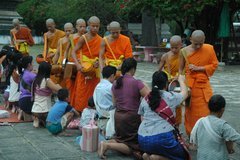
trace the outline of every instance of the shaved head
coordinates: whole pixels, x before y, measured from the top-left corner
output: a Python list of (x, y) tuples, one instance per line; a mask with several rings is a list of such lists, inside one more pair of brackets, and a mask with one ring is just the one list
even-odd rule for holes
[(182, 46), (182, 41), (180, 36), (179, 35), (175, 35), (171, 37), (170, 40), (170, 49), (172, 53), (177, 54), (178, 54)]
[(109, 24), (109, 29), (112, 30), (120, 30), (121, 28), (120, 23), (116, 21), (114, 21)]
[(20, 23), (19, 19), (15, 18), (17, 19), (13, 19), (12, 24), (13, 22), (13, 25), (19, 24)]
[(68, 36), (74, 32), (74, 28), (72, 23), (69, 22), (64, 25), (64, 30), (66, 34), (66, 36)]
[(98, 33), (100, 26), (100, 21), (98, 17), (94, 16), (93, 16), (89, 18), (88, 22), (89, 32), (94, 35)]
[(100, 19), (98, 17), (94, 16), (93, 16), (89, 18), (88, 22), (89, 24), (93, 23), (97, 23), (100, 24)]
[(171, 43), (177, 44), (182, 43), (181, 37), (179, 35), (175, 35), (171, 37), (170, 42)]
[(84, 23), (85, 24), (86, 24), (85, 20), (80, 18), (81, 19), (77, 19), (76, 24), (76, 25)]
[(53, 19), (51, 18), (50, 18), (46, 20), (46, 26), (48, 30), (48, 31), (53, 32), (55, 31), (55, 23)]
[(46, 24), (55, 24), (54, 20), (51, 18), (50, 18), (46, 20)]
[(205, 35), (203, 31), (201, 30), (195, 30), (192, 34), (192, 36), (191, 34), (192, 39), (204, 39), (205, 41)]
[(192, 34), (190, 39), (192, 48), (195, 50), (199, 49), (200, 48), (201, 48), (204, 43), (205, 39), (205, 35), (203, 31), (201, 30), (195, 30)]
[(66, 23), (64, 26), (64, 29), (69, 28), (73, 28), (73, 24), (69, 22), (70, 23)]

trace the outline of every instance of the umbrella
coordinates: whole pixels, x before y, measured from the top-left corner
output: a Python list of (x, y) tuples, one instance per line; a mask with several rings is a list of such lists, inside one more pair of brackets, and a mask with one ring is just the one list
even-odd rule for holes
[(225, 2), (224, 2), (220, 17), (220, 20), (218, 33), (218, 37), (221, 38), (221, 55), (220, 59), (221, 57), (221, 61), (222, 63), (223, 42), (223, 38), (229, 37), (230, 33), (230, 19), (229, 8), (229, 4)]

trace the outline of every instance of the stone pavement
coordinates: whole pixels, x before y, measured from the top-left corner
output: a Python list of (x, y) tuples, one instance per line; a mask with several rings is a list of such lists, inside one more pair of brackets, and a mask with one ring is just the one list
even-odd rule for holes
[[(36, 129), (32, 127), (32, 123), (20, 123), (16, 124), (13, 124), (13, 126), (0, 126), (0, 160), (47, 160), (51, 159), (52, 160), (56, 159), (61, 160), (91, 160), (98, 159), (97, 154), (95, 153), (82, 152), (77, 144), (76, 145), (75, 139), (78, 135), (78, 131), (72, 131), (73, 136), (70, 137), (56, 136), (51, 135), (46, 129), (42, 128)], [(222, 94), (226, 98), (227, 102), (226, 110), (223, 117), (226, 120), (240, 133), (240, 124), (238, 120), (239, 115), (240, 111), (240, 101), (239, 96), (240, 86), (238, 81), (240, 77), (240, 69), (239, 71), (240, 66), (225, 66), (224, 68), (220, 67), (214, 75), (211, 80), (213, 88), (215, 93)], [(157, 69), (157, 65), (148, 63), (139, 63), (137, 70), (136, 77), (146, 82), (150, 87), (152, 73)], [(134, 159), (131, 157), (127, 157), (116, 152), (107, 152), (108, 159), (117, 160), (129, 160)], [(239, 148), (234, 147), (236, 152), (231, 156), (231, 160), (240, 160), (240, 153)], [(193, 156), (193, 160), (195, 160), (195, 153), (191, 153)]]

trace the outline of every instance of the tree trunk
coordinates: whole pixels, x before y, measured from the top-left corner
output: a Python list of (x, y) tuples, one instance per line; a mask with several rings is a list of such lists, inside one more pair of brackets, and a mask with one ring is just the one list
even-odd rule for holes
[(178, 20), (176, 20), (176, 22), (179, 26), (180, 27), (181, 35), (183, 35), (185, 27), (184, 29), (184, 27), (182, 22)]
[(158, 44), (157, 39), (156, 28), (155, 17), (150, 13), (152, 12), (148, 9), (149, 10), (144, 10), (142, 14), (142, 40), (141, 44), (147, 46), (157, 46)]

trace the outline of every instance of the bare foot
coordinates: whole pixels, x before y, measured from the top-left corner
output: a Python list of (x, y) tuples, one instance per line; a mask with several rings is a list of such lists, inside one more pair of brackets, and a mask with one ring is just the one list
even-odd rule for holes
[(24, 111), (20, 110), (18, 112), (18, 120), (22, 120), (23, 118), (23, 112)]
[(107, 149), (106, 146), (105, 142), (102, 141), (99, 146), (98, 150), (98, 154), (99, 158), (104, 159), (106, 159), (106, 157), (105, 153)]
[(150, 160), (150, 155), (146, 153), (144, 153), (142, 157), (143, 159), (144, 160)]
[(153, 153), (150, 157), (150, 160), (171, 160), (167, 158), (159, 155), (154, 155)]

